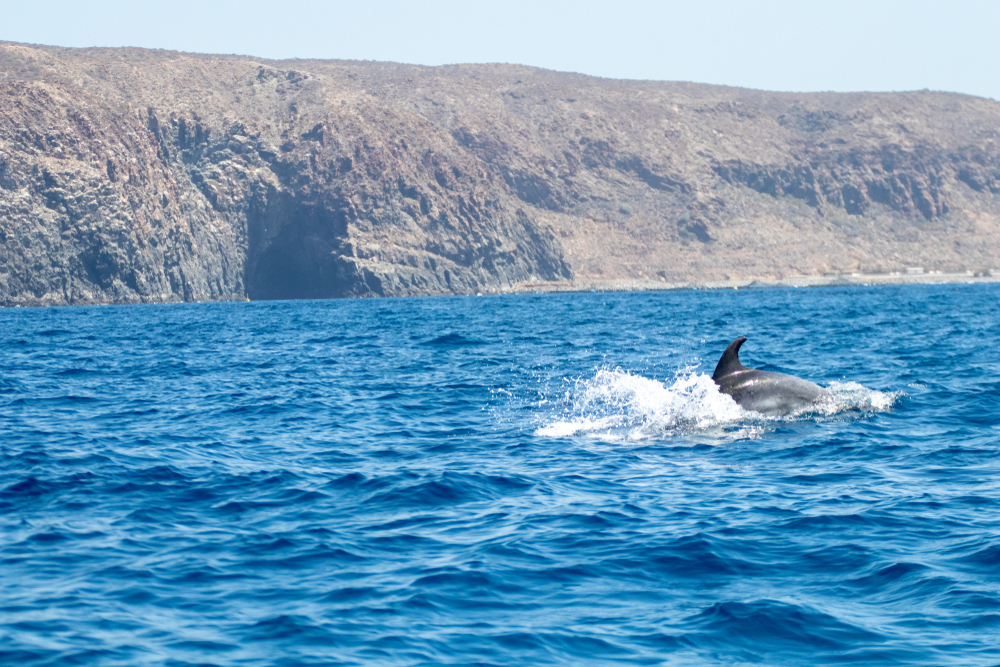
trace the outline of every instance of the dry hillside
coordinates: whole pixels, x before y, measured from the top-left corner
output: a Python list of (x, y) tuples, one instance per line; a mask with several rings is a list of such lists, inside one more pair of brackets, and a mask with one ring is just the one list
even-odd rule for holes
[(281, 61), (132, 49), (67, 49), (0, 42), (0, 305), (231, 299), (470, 293), (507, 289), (524, 280), (621, 279), (712, 280), (865, 270), (996, 268), (1000, 248), (1000, 103), (985, 99), (937, 92), (788, 94), (684, 83), (616, 81), (509, 65), (414, 66), (352, 61)]

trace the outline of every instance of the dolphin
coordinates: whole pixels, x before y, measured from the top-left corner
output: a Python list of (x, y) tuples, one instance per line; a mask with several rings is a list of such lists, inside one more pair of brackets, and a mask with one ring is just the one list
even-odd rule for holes
[(722, 393), (729, 395), (743, 408), (771, 416), (781, 416), (800, 410), (829, 396), (829, 392), (814, 383), (791, 375), (745, 368), (740, 362), (738, 354), (740, 348), (747, 338), (742, 336), (729, 344), (722, 356), (712, 377)]

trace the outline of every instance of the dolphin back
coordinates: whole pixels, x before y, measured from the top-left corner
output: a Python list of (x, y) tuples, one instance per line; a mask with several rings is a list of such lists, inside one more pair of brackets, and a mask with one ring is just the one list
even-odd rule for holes
[(729, 395), (744, 409), (759, 412), (766, 415), (786, 415), (804, 408), (827, 396), (828, 392), (812, 382), (786, 374), (748, 369), (739, 362), (738, 350), (747, 339), (740, 336), (727, 347), (720, 360), (713, 375), (713, 379), (719, 387), (720, 392)]
[(742, 408), (772, 416), (782, 416), (801, 410), (815, 403), (828, 394), (825, 390), (808, 380), (785, 374), (748, 369), (744, 372), (731, 375), (724, 378), (719, 382), (720, 392), (730, 395)]

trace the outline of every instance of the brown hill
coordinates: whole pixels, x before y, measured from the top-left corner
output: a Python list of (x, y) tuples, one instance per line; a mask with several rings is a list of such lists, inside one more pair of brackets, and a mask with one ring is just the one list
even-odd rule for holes
[(1000, 248), (1000, 104), (991, 100), (946, 93), (775, 93), (697, 84), (608, 80), (510, 65), (415, 66), (351, 61), (282, 61), (132, 49), (65, 49), (0, 42), (0, 303), (7, 305), (229, 299), (472, 293), (507, 289), (525, 280), (715, 280), (923, 266), (930, 269), (994, 268)]

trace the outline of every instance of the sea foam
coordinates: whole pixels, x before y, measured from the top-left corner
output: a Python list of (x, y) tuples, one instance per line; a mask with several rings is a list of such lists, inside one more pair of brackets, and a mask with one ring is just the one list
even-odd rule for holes
[(827, 388), (829, 394), (826, 399), (788, 416), (770, 417), (741, 408), (731, 397), (722, 393), (709, 375), (688, 369), (681, 370), (671, 380), (661, 381), (617, 368), (598, 370), (593, 377), (567, 380), (569, 387), (558, 401), (542, 401), (556, 404), (555, 411), (540, 417), (541, 424), (534, 433), (543, 437), (567, 437), (577, 435), (589, 435), (606, 440), (643, 440), (741, 425), (745, 423), (782, 422), (809, 417), (827, 417), (846, 412), (871, 412), (889, 409), (904, 393), (869, 389), (855, 382), (832, 382)]

